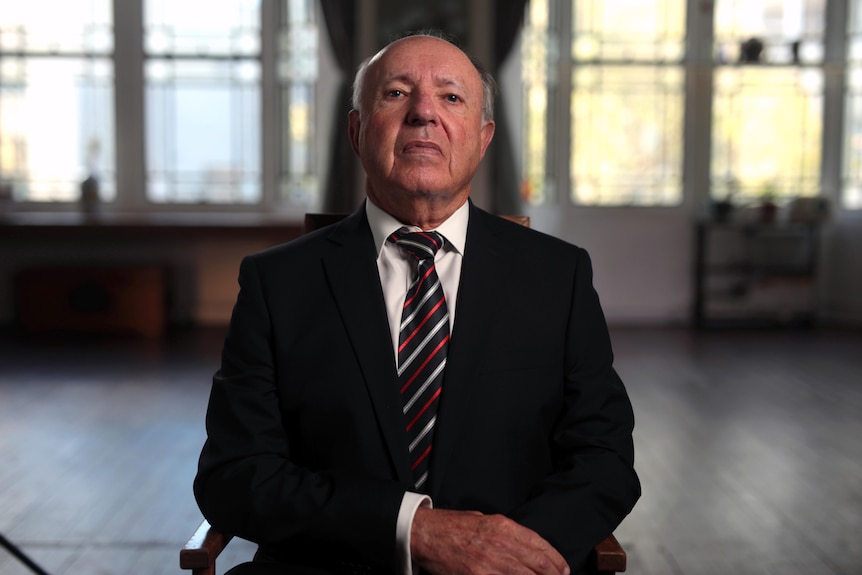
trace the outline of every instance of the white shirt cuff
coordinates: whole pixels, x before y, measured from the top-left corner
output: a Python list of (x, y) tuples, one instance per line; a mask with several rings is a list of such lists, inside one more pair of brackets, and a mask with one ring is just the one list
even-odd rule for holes
[(397, 519), (396, 528), (396, 542), (400, 560), (400, 568), (399, 572), (403, 575), (413, 575), (414, 572), (410, 547), (410, 537), (412, 524), (416, 510), (421, 506), (432, 508), (433, 504), (431, 498), (426, 495), (410, 492), (405, 492), (402, 501)]

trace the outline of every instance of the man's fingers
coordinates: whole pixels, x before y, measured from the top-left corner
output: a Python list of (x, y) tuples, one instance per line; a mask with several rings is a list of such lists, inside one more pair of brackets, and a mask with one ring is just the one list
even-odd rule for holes
[(431, 573), (461, 574), (484, 573), (519, 573), (543, 575), (568, 575), (569, 569), (564, 559), (547, 541), (531, 530), (501, 515), (486, 516), (479, 513), (428, 509), (420, 508), (415, 516), (411, 536), (411, 549), (414, 560)]
[(512, 537), (514, 541), (523, 546), (526, 552), (518, 556), (524, 563), (536, 573), (561, 573), (567, 575), (569, 571), (566, 561), (553, 546), (535, 532), (523, 526), (504, 516), (497, 515), (484, 517), (491, 523), (493, 529)]

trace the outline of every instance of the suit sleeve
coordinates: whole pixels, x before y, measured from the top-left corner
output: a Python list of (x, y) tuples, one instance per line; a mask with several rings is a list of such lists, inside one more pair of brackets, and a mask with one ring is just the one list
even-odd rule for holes
[(565, 348), (564, 404), (550, 437), (555, 471), (534, 488), (529, 500), (511, 514), (514, 519), (545, 537), (571, 562), (582, 564), (594, 545), (612, 532), (633, 507), (640, 494), (640, 484), (633, 467), (634, 457), (632, 434), (634, 422), (632, 407), (622, 382), (613, 368), (613, 355), (605, 319), (592, 283), (592, 269), (588, 254), (578, 247), (575, 266)]
[(206, 421), (207, 435), (194, 485), (195, 496), (205, 517), (220, 530), (275, 549), (300, 551), (321, 548), (342, 553), (347, 557), (364, 559), (391, 571), (395, 564), (395, 524), (404, 489), (397, 484), (344, 471), (306, 469), (291, 460), (291, 442), (280, 404), (271, 319), (257, 261), (252, 257), (244, 259), (240, 272), (240, 289), (223, 350), (221, 367), (214, 377)]

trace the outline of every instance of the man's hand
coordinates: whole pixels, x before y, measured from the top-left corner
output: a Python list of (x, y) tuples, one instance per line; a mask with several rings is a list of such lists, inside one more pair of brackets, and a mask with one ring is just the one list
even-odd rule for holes
[(413, 560), (425, 571), (435, 574), (459, 575), (476, 574), (516, 574), (569, 575), (570, 570), (564, 558), (545, 540), (535, 532), (501, 515), (484, 515), (478, 512), (442, 510), (421, 507), (416, 511), (411, 532), (411, 552)]

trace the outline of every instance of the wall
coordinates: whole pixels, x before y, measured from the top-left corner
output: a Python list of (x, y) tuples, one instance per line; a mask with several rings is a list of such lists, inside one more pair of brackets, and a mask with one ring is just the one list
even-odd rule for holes
[(600, 296), (608, 322), (618, 324), (662, 324), (688, 322), (692, 300), (691, 283), (693, 228), (690, 217), (682, 209), (660, 210), (623, 208), (609, 209), (568, 206), (554, 206), (549, 208), (524, 208), (530, 216), (533, 228), (561, 238), (584, 248), (590, 253), (594, 272), (594, 284)]
[(822, 319), (827, 322), (842, 325), (862, 326), (862, 212), (837, 212), (824, 231), (821, 249), (822, 258), (821, 275), (822, 279), (819, 297)]
[[(625, 208), (603, 209), (568, 206), (525, 208), (532, 220), (532, 227), (576, 244), (588, 250), (593, 260), (594, 282), (610, 324), (685, 324), (690, 321), (693, 293), (694, 226), (697, 214), (683, 208), (663, 210)], [(818, 279), (818, 317), (823, 325), (862, 327), (862, 214), (837, 211), (821, 231)]]

